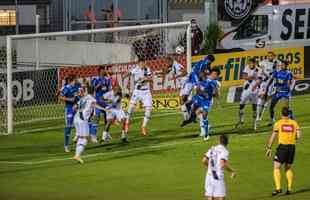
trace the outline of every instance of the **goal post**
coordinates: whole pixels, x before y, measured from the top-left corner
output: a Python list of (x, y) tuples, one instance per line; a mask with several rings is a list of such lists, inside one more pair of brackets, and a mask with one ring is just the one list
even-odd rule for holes
[[(23, 131), (16, 130), (16, 125), (23, 124), (20, 129), (33, 129), (32, 123), (43, 125), (41, 121), (57, 119), (63, 119), (63, 113), (58, 110), (63, 106), (56, 98), (50, 97), (55, 91), (60, 89), (66, 75), (71, 74), (77, 75), (81, 81), (88, 80), (97, 75), (93, 73), (101, 66), (112, 67), (113, 74), (121, 84), (128, 86), (130, 81), (123, 80), (121, 75), (124, 71), (128, 71), (140, 58), (144, 59), (155, 70), (159, 70), (166, 67), (166, 57), (171, 56), (185, 65), (189, 72), (191, 68), (191, 29), (190, 22), (185, 22), (167, 23), (121, 27), (63, 32), (39, 33), (34, 34), (16, 35), (7, 36), (6, 41), (6, 69), (2, 73), (4, 83), (0, 89), (2, 101), (3, 116), (1, 116), (0, 122), (6, 130), (0, 132), (10, 134)], [(180, 54), (176, 54), (175, 49), (178, 45), (183, 45), (185, 51)], [(165, 86), (157, 86), (158, 93), (161, 93), (160, 87)], [(55, 126), (50, 121), (46, 126)], [(27, 81), (32, 78), (36, 81)], [(175, 86), (167, 86), (170, 89)], [(87, 39), (91, 37), (91, 42)], [(23, 94), (18, 94), (20, 90)], [(28, 90), (31, 86), (32, 90)]]

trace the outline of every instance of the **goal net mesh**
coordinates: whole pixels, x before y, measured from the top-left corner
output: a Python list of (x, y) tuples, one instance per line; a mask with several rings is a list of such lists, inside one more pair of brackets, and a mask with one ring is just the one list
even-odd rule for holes
[[(153, 82), (152, 86), (153, 98), (153, 111), (163, 111), (169, 109), (176, 109), (179, 107), (178, 92), (179, 85), (174, 81), (172, 73), (165, 74), (159, 73), (168, 67), (167, 61), (167, 57), (171, 56), (180, 63), (186, 67), (186, 50), (176, 52), (176, 47), (182, 46), (186, 49), (186, 35), (187, 25), (172, 27), (142, 28), (134, 30), (123, 30), (119, 31), (90, 33), (86, 34), (74, 33), (69, 36), (60, 36), (36, 37), (29, 39), (13, 39), (11, 51), (12, 53), (12, 77), (13, 125), (14, 133), (61, 128), (64, 126), (64, 105), (58, 98), (59, 91), (64, 84), (64, 79), (70, 75), (75, 75), (79, 82), (89, 82), (98, 75), (98, 71), (99, 67), (104, 66), (111, 68), (113, 79), (117, 81), (124, 91), (129, 93), (133, 88), (133, 80), (130, 78), (123, 78), (124, 74), (134, 67), (138, 60), (145, 60), (148, 66), (153, 72)], [(0, 55), (0, 67), (1, 65), (0, 88), (1, 111), (0, 118), (0, 133), (5, 133), (7, 125), (7, 97), (6, 90), (7, 86), (6, 73), (6, 49), (2, 48)], [(125, 99), (123, 104), (125, 110), (129, 101)]]

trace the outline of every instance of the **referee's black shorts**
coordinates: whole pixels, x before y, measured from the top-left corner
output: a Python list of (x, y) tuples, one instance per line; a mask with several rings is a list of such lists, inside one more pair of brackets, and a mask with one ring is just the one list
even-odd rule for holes
[(275, 156), (274, 161), (280, 162), (282, 164), (293, 164), (295, 153), (295, 145), (293, 144), (286, 145), (282, 144), (279, 144), (279, 146), (277, 148)]

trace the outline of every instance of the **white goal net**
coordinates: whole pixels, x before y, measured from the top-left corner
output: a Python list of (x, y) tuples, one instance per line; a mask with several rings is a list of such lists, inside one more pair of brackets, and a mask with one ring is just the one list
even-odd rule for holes
[[(152, 88), (154, 96), (153, 102), (154, 110), (169, 109), (178, 109), (177, 91), (179, 86), (169, 74), (158, 73), (167, 68), (167, 58), (172, 57), (190, 70), (191, 64), (190, 39), (190, 22), (185, 22), (147, 25), (77, 31), (8, 36), (6, 47), (1, 48), (0, 55), (0, 65), (1, 69), (0, 80), (0, 104), (1, 108), (0, 121), (0, 133), (15, 133), (49, 129), (64, 126), (64, 104), (58, 100), (57, 94), (68, 76), (75, 75), (80, 82), (89, 82), (98, 75), (98, 69), (102, 67), (109, 68), (112, 73), (113, 79), (117, 81), (124, 91), (130, 91), (132, 87), (132, 80), (123, 78), (124, 74), (132, 68), (138, 60), (144, 60), (154, 73)], [(124, 101), (124, 107), (128, 104)]]

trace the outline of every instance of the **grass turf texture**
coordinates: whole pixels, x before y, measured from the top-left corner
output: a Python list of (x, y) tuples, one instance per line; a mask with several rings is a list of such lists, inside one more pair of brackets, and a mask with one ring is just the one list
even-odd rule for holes
[[(251, 129), (251, 114), (250, 106), (247, 107), (246, 114), (247, 122), (241, 129), (232, 130), (237, 119), (238, 105), (229, 105), (224, 103), (224, 96), (221, 100), (223, 108), (215, 107), (210, 114), (210, 122), (213, 126), (211, 140), (206, 143), (196, 136), (199, 131), (197, 123), (185, 128), (179, 128), (181, 118), (180, 114), (171, 113), (161, 116), (162, 113), (155, 113), (149, 125), (150, 134), (146, 137), (139, 136), (139, 126), (142, 118), (134, 120), (131, 129), (129, 145), (124, 145), (119, 142), (118, 127), (114, 127), (112, 131), (113, 140), (109, 144), (95, 145), (89, 145), (84, 155), (85, 165), (80, 165), (71, 160), (73, 153), (67, 154), (63, 153), (63, 131), (59, 123), (50, 125), (56, 129), (39, 132), (6, 136), (0, 136), (0, 199), (89, 199), (112, 200), (127, 199), (140, 200), (169, 200), (173, 199), (184, 200), (203, 199), (203, 188), (206, 169), (201, 164), (202, 155), (211, 145), (216, 144), (218, 134), (225, 133), (230, 135), (230, 164), (237, 170), (238, 176), (233, 180), (226, 176), (226, 180), (228, 191), (228, 199), (248, 200), (275, 199), (305, 200), (310, 198), (310, 182), (307, 174), (310, 164), (310, 136), (306, 133), (310, 132), (310, 96), (303, 96), (293, 99), (293, 106), (296, 117), (302, 127), (303, 138), (301, 144), (298, 144), (294, 168), (295, 177), (294, 188), (294, 193), (290, 196), (270, 197), (273, 189), (272, 168), (272, 161), (264, 156), (264, 147), (271, 128), (266, 126), (267, 120), (261, 123), (258, 133), (254, 133)], [(283, 188), (285, 191), (285, 178), (284, 173), (282, 177)]]

